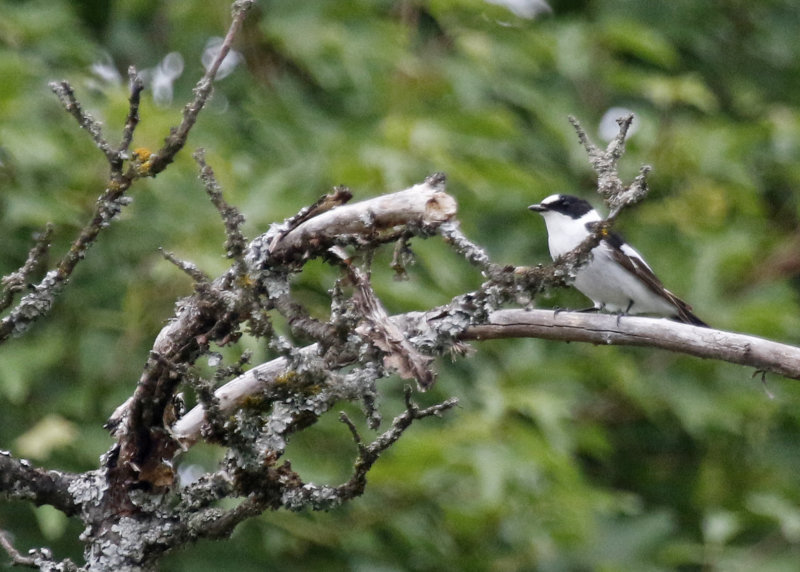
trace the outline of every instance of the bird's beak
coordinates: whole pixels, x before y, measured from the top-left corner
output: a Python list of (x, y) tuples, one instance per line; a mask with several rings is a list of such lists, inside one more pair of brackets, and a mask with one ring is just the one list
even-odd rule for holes
[(547, 207), (540, 204), (533, 204), (528, 207), (529, 210), (536, 212), (543, 212), (547, 210)]

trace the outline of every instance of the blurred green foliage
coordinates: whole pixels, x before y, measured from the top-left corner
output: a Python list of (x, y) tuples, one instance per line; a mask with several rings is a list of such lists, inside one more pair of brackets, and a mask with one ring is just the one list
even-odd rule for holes
[[(474, 0), (295, 2), (263, 0), (236, 45), (245, 62), (217, 84), (215, 97), (190, 137), (189, 147), (204, 147), (230, 202), (243, 209), (250, 237), (308, 204), (335, 184), (347, 184), (361, 198), (410, 186), (434, 171), (446, 171), (465, 231), (500, 263), (531, 265), (548, 261), (544, 225), (524, 207), (556, 191), (592, 196), (593, 175), (566, 117), (575, 114), (596, 140), (599, 121), (610, 107), (634, 111), (637, 125), (621, 169), (630, 177), (645, 163), (653, 166), (650, 198), (624, 214), (619, 225), (673, 291), (691, 301), (700, 317), (716, 326), (800, 344), (798, 196), (800, 181), (800, 13), (792, 0), (639, 2), (632, 0), (552, 0), (552, 13), (524, 20), (502, 6)], [(456, 394), (463, 405), (443, 419), (420, 422), (375, 465), (364, 497), (328, 514), (271, 513), (240, 526), (231, 542), (205, 542), (169, 557), (165, 570), (539, 570), (797, 569), (800, 541), (800, 385), (769, 375), (769, 396), (746, 369), (654, 351), (527, 340), (475, 343), (476, 355), (452, 363), (439, 359), (440, 379), (423, 404)], [(123, 77), (128, 64), (151, 70), (170, 52), (180, 52), (186, 64), (170, 105), (158, 106), (146, 95), (134, 146), (158, 147), (202, 71), (200, 55), (208, 38), (224, 34), (229, 18), (226, 2), (0, 0), (0, 274), (17, 269), (46, 220), (56, 224), (53, 260), (68, 247), (104, 186), (105, 160), (47, 89), (47, 80), (70, 79), (87, 109), (103, 120), (108, 138), (117, 139), (127, 107), (125, 82), (101, 79), (90, 66), (104, 62)], [(52, 468), (78, 471), (92, 469), (111, 442), (100, 425), (133, 390), (153, 338), (191, 284), (155, 250), (161, 245), (216, 275), (225, 269), (222, 225), (204, 194), (188, 151), (163, 174), (132, 189), (133, 202), (90, 252), (47, 320), (0, 350), (0, 445)], [(376, 259), (375, 286), (391, 312), (430, 307), (480, 284), (480, 275), (435, 239), (414, 244), (418, 257), (408, 282), (393, 282), (386, 252)], [(287, 456), (307, 480), (337, 483), (347, 478), (356, 451), (347, 431), (332, 413), (292, 442)], [(79, 525), (49, 511), (14, 502), (0, 507), (0, 527), (14, 531), (18, 548), (49, 544), (59, 556), (80, 558)], [(315, 262), (296, 280), (297, 295), (323, 316), (335, 272)], [(386, 421), (402, 409), (401, 381), (382, 383)], [(186, 457), (184, 466), (212, 467), (220, 451), (200, 446)], [(540, 305), (584, 306), (580, 294), (549, 292)], [(257, 341), (244, 339), (260, 360), (269, 356)]]

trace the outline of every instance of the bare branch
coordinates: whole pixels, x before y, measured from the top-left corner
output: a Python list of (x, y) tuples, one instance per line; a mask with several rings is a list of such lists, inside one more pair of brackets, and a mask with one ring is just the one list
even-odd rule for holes
[(618, 320), (616, 315), (567, 312), (555, 312), (551, 310), (499, 310), (491, 314), (486, 324), (468, 327), (462, 337), (466, 340), (477, 340), (528, 337), (569, 341), (579, 341), (605, 345), (624, 345), (653, 347), (709, 359), (715, 359), (775, 373), (793, 379), (800, 379), (800, 348), (753, 336), (678, 323), (667, 319), (625, 316)]
[(625, 142), (629, 128), (634, 118), (633, 114), (618, 118), (619, 131), (615, 138), (610, 142), (606, 149), (602, 150), (593, 144), (575, 117), (569, 115), (569, 120), (575, 129), (581, 144), (589, 156), (590, 162), (598, 177), (598, 193), (604, 198), (610, 209), (609, 219), (615, 218), (624, 207), (631, 205), (641, 200), (647, 193), (646, 175), (650, 170), (650, 166), (644, 166), (640, 169), (640, 173), (631, 185), (627, 186), (622, 182), (617, 172), (617, 165), (625, 150)]
[(73, 89), (68, 81), (61, 81), (49, 83), (51, 89), (59, 99), (64, 107), (77, 121), (80, 127), (88, 132), (92, 138), (95, 144), (104, 154), (110, 163), (114, 158), (116, 152), (104, 137), (102, 133), (102, 124), (91, 115), (84, 111), (82, 107), (76, 98)]
[(353, 438), (358, 448), (360, 453), (364, 447), (363, 440), (356, 427), (354, 423), (346, 413), (347, 412), (341, 411), (339, 416), (339, 420), (347, 426), (350, 431)]
[(500, 267), (496, 264), (492, 263), (486, 251), (481, 247), (469, 240), (463, 233), (457, 220), (453, 220), (442, 224), (440, 228), (440, 232), (446, 243), (452, 247), (458, 254), (464, 257), (467, 261), (481, 269), (484, 274), (491, 275), (495, 273)]
[[(331, 244), (389, 240), (388, 235), (401, 235), (412, 229), (416, 232), (432, 232), (455, 216), (456, 208), (455, 200), (444, 192), (444, 177), (437, 174), (430, 177), (423, 183), (401, 191), (326, 210), (311, 218), (306, 219), (286, 234), (282, 225), (257, 238), (250, 244), (246, 258), (250, 269), (249, 276), (266, 282), (277, 280), (273, 268), (275, 258), (282, 261), (298, 258), (302, 261), (310, 257), (328, 253)], [(238, 407), (250, 396), (266, 391), (280, 375), (286, 372), (291, 362), (286, 358), (279, 358), (253, 368), (216, 391), (221, 413), (227, 414)], [(174, 348), (196, 327), (189, 323), (197, 319), (196, 301), (186, 300), (179, 315), (162, 330), (153, 349), (169, 355), (168, 347)], [(198, 406), (182, 417), (172, 429), (174, 436), (187, 447), (200, 437), (204, 416), (203, 406)], [(353, 353), (339, 352), (331, 367), (342, 367), (353, 362), (357, 356)], [(321, 350), (319, 345), (313, 344), (298, 351), (300, 355), (315, 355)], [(281, 277), (282, 282), (274, 286), (274, 302), (282, 299), (285, 277)], [(129, 405), (125, 404), (112, 415), (112, 419), (123, 418)], [(260, 279), (259, 268), (270, 268)], [(290, 309), (284, 308), (285, 315), (292, 316)], [(224, 275), (214, 283), (224, 280)]]
[(45, 228), (44, 232), (40, 233), (35, 237), (36, 241), (35, 245), (30, 249), (26, 261), (20, 269), (3, 277), (0, 283), (4, 287), (0, 296), (0, 311), (8, 308), (13, 300), (14, 294), (22, 290), (28, 277), (42, 261), (50, 246), (50, 240), (53, 230), (53, 225), (49, 222)]
[(200, 177), (204, 184), (206, 191), (221, 217), (225, 226), (226, 238), (225, 248), (227, 257), (240, 261), (247, 244), (247, 240), (240, 230), (246, 219), (237, 209), (226, 202), (212, 169), (205, 161), (205, 153), (204, 149), (198, 149), (192, 156), (201, 168)]
[[(240, 313), (237, 307), (237, 296), (224, 290), (234, 276), (230, 273), (209, 285), (204, 275), (194, 266), (171, 257), (172, 261), (193, 277), (202, 288), (171, 325), (163, 329), (156, 340), (150, 360), (142, 375), (134, 396), (113, 414), (107, 425), (122, 438), (119, 454), (120, 463), (114, 477), (116, 485), (148, 474), (163, 481), (162, 468), (169, 476), (170, 470), (164, 467), (141, 467), (146, 453), (159, 464), (161, 462), (152, 452), (159, 449), (166, 459), (174, 445), (163, 429), (162, 421), (178, 383), (179, 378), (168, 364), (192, 363), (211, 341), (216, 340), (223, 344), (235, 338)], [(210, 96), (217, 70), (228, 53), (248, 10), (253, 4), (253, 0), (239, 0), (233, 4), (233, 20), (217, 56), (195, 88), (195, 97), (184, 109), (183, 122), (166, 138), (163, 148), (154, 154), (135, 153), (137, 161), (133, 166), (135, 176), (153, 176), (163, 170), (183, 147), (200, 112)], [(231, 254), (238, 257), (243, 243), (239, 230), (240, 220), (231, 214), (226, 220)], [(216, 205), (222, 204), (212, 173), (207, 168), (202, 175)], [(133, 119), (137, 116), (131, 111), (129, 125), (135, 125)], [(205, 165), (200, 154), (201, 167)]]
[[(251, 396), (268, 392), (271, 385), (276, 383), (277, 378), (287, 370), (289, 365), (289, 358), (281, 357), (251, 368), (243, 374), (216, 390), (214, 394), (217, 400), (219, 410), (223, 415), (228, 414), (238, 408)], [(192, 445), (199, 439), (205, 418), (205, 411), (203, 405), (198, 405), (185, 414), (172, 428), (172, 435), (186, 447)], [(313, 344), (301, 350), (303, 353), (314, 354), (318, 351), (318, 346)]]
[(195, 283), (202, 284), (208, 284), (210, 281), (210, 277), (192, 262), (186, 261), (179, 259), (172, 253), (161, 248), (159, 250), (163, 257), (181, 270), (191, 278)]
[(458, 403), (458, 399), (453, 398), (421, 410), (412, 400), (410, 388), (406, 387), (405, 391), (406, 409), (403, 413), (395, 417), (390, 428), (368, 445), (364, 445), (354, 426), (344, 413), (340, 418), (351, 430), (359, 450), (359, 455), (354, 466), (354, 473), (350, 480), (336, 488), (336, 497), (339, 502), (361, 495), (366, 485), (366, 476), (383, 451), (392, 446), (415, 420), (431, 416), (438, 416), (445, 411), (455, 407)]
[(16, 500), (27, 500), (38, 506), (48, 504), (70, 516), (79, 512), (79, 507), (69, 492), (69, 487), (79, 477), (74, 474), (51, 471), (35, 468), (29, 461), (14, 458), (8, 451), (0, 451), (0, 496)]
[(281, 496), (281, 505), (291, 510), (300, 510), (308, 508), (315, 510), (329, 510), (362, 494), (366, 485), (366, 476), (381, 454), (395, 443), (415, 420), (431, 416), (438, 416), (457, 405), (457, 399), (453, 398), (421, 410), (412, 400), (410, 388), (406, 387), (406, 410), (394, 419), (391, 427), (368, 445), (363, 444), (353, 423), (345, 414), (340, 414), (340, 420), (348, 426), (358, 447), (359, 454), (354, 464), (354, 473), (348, 481), (336, 487), (298, 482), (281, 482), (284, 489)]
[(216, 57), (194, 88), (194, 99), (184, 107), (182, 121), (177, 127), (172, 129), (170, 135), (166, 138), (163, 146), (149, 160), (149, 174), (154, 176), (164, 170), (167, 165), (172, 162), (175, 156), (184, 146), (199, 114), (209, 99), (213, 89), (213, 82), (220, 66), (229, 52), (236, 37), (249, 10), (254, 5), (254, 0), (237, 0), (232, 6), (232, 22)]
[(365, 201), (336, 207), (307, 220), (285, 234), (279, 229), (276, 241), (275, 234), (268, 233), (269, 244), (265, 249), (262, 243), (264, 239), (254, 241), (251, 245), (251, 256), (257, 256), (265, 250), (269, 252), (271, 260), (285, 264), (293, 260), (303, 260), (313, 255), (319, 255), (335, 244), (358, 244), (366, 241), (372, 244), (390, 242), (400, 237), (410, 228), (419, 233), (429, 233), (435, 231), (439, 226), (455, 217), (457, 205), (453, 198), (445, 192), (445, 176), (438, 173), (428, 177), (424, 182), (405, 190), (376, 197)]
[(266, 508), (261, 500), (254, 496), (251, 496), (242, 501), (239, 505), (232, 509), (225, 511), (215, 508), (209, 508), (194, 515), (187, 523), (193, 537), (198, 538), (220, 539), (230, 537), (237, 525), (247, 519), (261, 514)]
[(281, 226), (280, 230), (273, 238), (269, 248), (271, 254), (284, 236), (308, 220), (341, 205), (346, 203), (352, 198), (352, 194), (348, 188), (343, 186), (336, 186), (331, 193), (322, 196), (313, 204), (300, 210), (297, 214), (286, 220)]
[[(173, 477), (172, 469), (163, 460), (171, 458), (178, 446), (166, 431), (165, 420), (169, 418), (175, 391), (184, 373), (180, 369), (191, 363), (215, 341), (222, 345), (239, 338), (238, 325), (248, 313), (241, 306), (243, 297), (230, 289), (233, 279), (242, 273), (231, 270), (213, 283), (198, 282), (195, 295), (180, 306), (177, 318), (159, 334), (133, 396), (115, 411), (107, 425), (119, 439), (119, 447), (115, 452), (109, 477), (122, 505), (127, 503), (125, 490), (134, 482), (144, 480), (157, 487), (170, 484)], [(232, 22), (218, 54), (196, 86), (194, 99), (185, 107), (181, 124), (170, 132), (159, 152), (151, 153), (145, 149), (135, 151), (128, 174), (121, 179), (126, 185), (116, 185), (124, 191), (135, 178), (155, 175), (164, 170), (186, 143), (189, 133), (211, 94), (213, 82), (219, 67), (228, 53), (248, 11), (254, 0), (237, 0), (233, 5)], [(205, 277), (186, 262), (178, 265), (199, 280)], [(131, 110), (128, 125), (135, 125), (136, 114)]]
[[(569, 116), (568, 119), (577, 133), (580, 143), (584, 148), (589, 156), (590, 162), (595, 170), (598, 174), (615, 172), (619, 160), (624, 153), (626, 139), (628, 130), (633, 121), (633, 114), (629, 114), (616, 120), (620, 128), (618, 133), (611, 141), (605, 151), (593, 144), (577, 119), (573, 116)], [(601, 194), (605, 196), (601, 190)]]
[(315, 318), (300, 304), (294, 301), (288, 290), (271, 297), (271, 301), (278, 312), (286, 318), (293, 334), (313, 340), (325, 345), (329, 345), (337, 339), (336, 330), (333, 324)]
[(132, 65), (128, 70), (130, 86), (129, 109), (125, 124), (123, 130), (121, 141), (116, 151), (117, 156), (116, 161), (112, 161), (112, 168), (116, 168), (121, 174), (122, 166), (122, 161), (130, 146), (134, 133), (139, 121), (139, 109), (141, 93), (144, 89), (144, 83), (141, 77)]
[(13, 545), (8, 537), (8, 533), (4, 530), (0, 530), (0, 545), (8, 554), (11, 558), (14, 565), (27, 566), (27, 567), (36, 568), (37, 566), (35, 558), (28, 556), (23, 556)]
[[(274, 285), (265, 287), (266, 292), (275, 291), (274, 300), (278, 300), (288, 287), (286, 274), (257, 270), (261, 268), (273, 268), (275, 258), (282, 260), (314, 256), (326, 253), (330, 245), (342, 241), (355, 244), (368, 238), (378, 241), (389, 240), (389, 235), (403, 234), (412, 228), (415, 232), (434, 232), (439, 225), (455, 216), (455, 200), (444, 192), (444, 176), (434, 174), (423, 183), (405, 190), (356, 203), (337, 207), (306, 220), (285, 235), (274, 246), (274, 236), (281, 236), (282, 228), (277, 228), (255, 239), (248, 248), (247, 260), (250, 278)], [(230, 271), (209, 285), (209, 292), (217, 292), (219, 297), (216, 303), (209, 297), (196, 295), (184, 301), (176, 318), (163, 328), (155, 342), (152, 352), (170, 361), (190, 363), (200, 354), (204, 345), (216, 338), (210, 334), (214, 325), (228, 325), (219, 332), (223, 334), (236, 324), (222, 317), (229, 315), (231, 320), (244, 319), (247, 314), (236, 309), (241, 300), (235, 292), (222, 292), (223, 285), (231, 283)], [(116, 409), (108, 424), (123, 432), (127, 426), (125, 420), (133, 402), (145, 398), (146, 392), (159, 388), (164, 373), (155, 366), (145, 369), (133, 400)], [(184, 426), (194, 420), (191, 432), (176, 431), (177, 438), (192, 440), (197, 438), (203, 417), (202, 409), (198, 418), (188, 415), (179, 422)], [(344, 354), (339, 358), (339, 363), (351, 362), (355, 356)], [(218, 393), (221, 411), (228, 411), (225, 398)], [(284, 361), (280, 371), (287, 367)], [(168, 384), (174, 388), (176, 381)]]
[[(800, 379), (800, 348), (752, 336), (692, 326), (668, 320), (625, 315), (618, 323), (616, 315), (579, 313), (565, 311), (556, 313), (551, 310), (500, 310), (490, 313), (485, 323), (470, 325), (450, 317), (463, 315), (465, 308), (451, 304), (425, 313), (415, 312), (390, 317), (405, 332), (417, 332), (411, 341), (429, 346), (439, 344), (449, 347), (461, 340), (470, 341), (523, 337), (586, 342), (605, 345), (627, 345), (653, 347), (709, 359), (716, 359), (775, 373), (793, 379)], [(251, 396), (270, 391), (290, 366), (287, 358), (278, 358), (256, 366), (217, 390), (215, 394), (219, 400), (221, 413), (228, 414), (239, 407)], [(203, 406), (196, 406), (172, 427), (173, 434), (188, 448), (200, 437), (204, 416)], [(319, 351), (316, 343), (301, 349), (303, 353), (314, 354)], [(456, 333), (450, 330), (459, 323), (463, 329)], [(347, 365), (345, 355), (339, 366)]]
[(0, 344), (13, 335), (21, 335), (37, 320), (47, 314), (77, 265), (84, 259), (89, 248), (94, 244), (101, 233), (131, 200), (124, 195), (133, 182), (142, 173), (137, 169), (129, 169), (126, 174), (121, 171), (138, 118), (139, 99), (143, 86), (141, 78), (131, 69), (131, 91), (129, 112), (119, 148), (115, 149), (103, 138), (101, 124), (82, 109), (69, 83), (65, 81), (50, 83), (51, 87), (69, 113), (76, 117), (80, 126), (89, 132), (98, 147), (104, 154), (110, 165), (110, 176), (106, 187), (95, 203), (95, 210), (91, 219), (82, 229), (68, 251), (57, 263), (56, 269), (52, 270), (33, 288), (33, 292), (23, 297), (14, 309), (0, 321)]

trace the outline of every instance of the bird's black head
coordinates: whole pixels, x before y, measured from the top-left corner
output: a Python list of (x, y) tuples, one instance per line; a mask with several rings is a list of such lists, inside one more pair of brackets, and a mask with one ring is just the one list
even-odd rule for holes
[(557, 212), (576, 220), (592, 210), (592, 206), (585, 200), (571, 195), (556, 194), (548, 197), (537, 204), (530, 205), (528, 208), (533, 211), (542, 213), (550, 211)]

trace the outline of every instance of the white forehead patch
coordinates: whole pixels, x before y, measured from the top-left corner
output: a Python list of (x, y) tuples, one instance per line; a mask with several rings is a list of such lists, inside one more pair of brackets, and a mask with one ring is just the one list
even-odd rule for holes
[(560, 200), (562, 196), (559, 194), (554, 194), (547, 197), (541, 201), (540, 202), (541, 205), (549, 205), (554, 203)]

